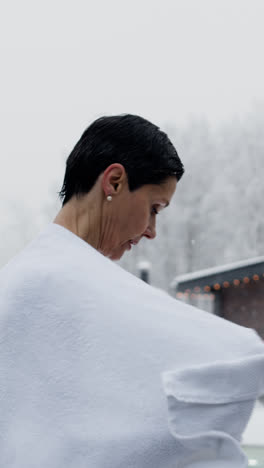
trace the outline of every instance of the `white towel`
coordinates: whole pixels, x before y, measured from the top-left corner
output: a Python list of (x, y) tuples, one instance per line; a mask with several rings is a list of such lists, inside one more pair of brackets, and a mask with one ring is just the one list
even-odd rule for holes
[(55, 224), (49, 224), (38, 237), (0, 271), (0, 368), (1, 374), (0, 397), (0, 467), (8, 468), (221, 468), (247, 467), (247, 462), (239, 443), (256, 397), (264, 391), (264, 345), (256, 333), (177, 301), (166, 294), (142, 282), (105, 257), (68, 230)]

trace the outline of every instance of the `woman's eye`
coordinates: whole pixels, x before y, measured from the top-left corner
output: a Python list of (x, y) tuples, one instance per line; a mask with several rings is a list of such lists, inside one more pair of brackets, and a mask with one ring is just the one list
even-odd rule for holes
[(153, 207), (152, 210), (152, 214), (158, 215), (157, 214), (159, 213), (155, 207)]

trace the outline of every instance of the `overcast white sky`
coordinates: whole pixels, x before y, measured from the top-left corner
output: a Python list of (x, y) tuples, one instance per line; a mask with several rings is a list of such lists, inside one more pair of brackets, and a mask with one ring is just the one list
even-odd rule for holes
[(51, 185), (59, 190), (62, 181), (64, 168), (63, 161), (87, 125), (99, 115), (129, 112), (141, 115), (160, 125), (169, 122), (182, 126), (192, 115), (205, 117), (214, 124), (230, 119), (237, 115), (243, 116), (257, 102), (264, 102), (264, 75), (263, 56), (264, 34), (264, 0), (137, 0), (71, 0), (22, 0), (7, 0), (0, 3), (0, 51), (1, 55), (0, 92), (1, 154), (0, 191), (2, 208), (10, 200), (17, 200), (25, 206), (41, 210), (50, 196)]

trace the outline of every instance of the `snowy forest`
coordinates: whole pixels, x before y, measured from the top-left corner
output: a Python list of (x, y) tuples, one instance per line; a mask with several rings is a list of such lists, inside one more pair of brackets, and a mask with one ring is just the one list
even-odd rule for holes
[(150, 281), (153, 285), (167, 290), (176, 275), (222, 265), (264, 254), (264, 215), (263, 211), (264, 189), (264, 134), (263, 130), (264, 118), (264, 108), (257, 108), (241, 120), (236, 120), (217, 127), (211, 127), (206, 121), (198, 120), (189, 123), (183, 128), (178, 129), (176, 125), (167, 125), (165, 130), (174, 144), (185, 167), (185, 174), (179, 183), (170, 206), (157, 216), (157, 238), (151, 241), (144, 239), (127, 254), (119, 263), (130, 272), (138, 275), (138, 263), (144, 259), (151, 264)]
[[(194, 120), (181, 127), (171, 123), (161, 127), (168, 134), (185, 166), (185, 173), (178, 186), (170, 206), (157, 216), (157, 238), (151, 241), (143, 239), (140, 244), (124, 255), (119, 265), (138, 276), (138, 263), (143, 260), (151, 263), (150, 282), (154, 285), (167, 290), (176, 275), (259, 256), (264, 254), (264, 217), (263, 210), (264, 188), (263, 178), (264, 172), (264, 134), (263, 130), (264, 114), (264, 106), (258, 106), (243, 119), (230, 121), (224, 125), (212, 126), (205, 120)], [(38, 213), (29, 212), (18, 200), (2, 207), (2, 221), (0, 234), (1, 242), (1, 266), (17, 253), (46, 224), (52, 221), (60, 206), (57, 193), (62, 186), (58, 185), (51, 188), (47, 186), (47, 197), (46, 206), (40, 208)]]

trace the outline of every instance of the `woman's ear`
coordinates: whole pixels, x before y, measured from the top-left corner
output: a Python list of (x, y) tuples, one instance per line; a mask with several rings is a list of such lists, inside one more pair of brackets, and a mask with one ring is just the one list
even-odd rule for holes
[(118, 163), (114, 163), (107, 167), (103, 174), (102, 182), (102, 186), (104, 193), (106, 197), (110, 195), (112, 196), (120, 192), (120, 191), (124, 185), (127, 179), (126, 173), (125, 169), (123, 165)]

